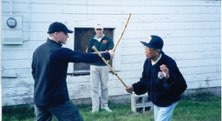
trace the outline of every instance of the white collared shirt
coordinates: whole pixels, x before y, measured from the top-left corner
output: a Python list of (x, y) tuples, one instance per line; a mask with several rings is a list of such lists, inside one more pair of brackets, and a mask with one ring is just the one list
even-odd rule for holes
[(156, 61), (151, 60), (151, 64), (154, 65), (161, 59), (162, 55), (160, 52), (160, 55)]
[(104, 33), (103, 36), (98, 38), (95, 34), (94, 39), (100, 42), (105, 35)]

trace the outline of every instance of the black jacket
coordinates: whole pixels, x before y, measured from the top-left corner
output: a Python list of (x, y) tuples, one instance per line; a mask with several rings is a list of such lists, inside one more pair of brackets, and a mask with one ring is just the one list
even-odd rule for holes
[[(33, 54), (32, 69), (32, 73), (34, 80), (34, 103), (39, 106), (52, 106), (64, 103), (65, 101), (69, 100), (67, 85), (66, 79), (68, 63), (71, 62), (79, 62), (92, 63), (100, 61), (102, 61), (100, 57), (98, 55), (94, 54), (89, 54), (72, 51), (72, 50), (67, 48), (63, 48), (61, 44), (55, 42), (55, 41), (48, 39), (47, 42), (41, 45), (37, 48)], [(102, 54), (105, 59), (110, 59), (110, 55), (108, 53), (104, 53)]]
[[(162, 52), (162, 56), (161, 58), (156, 64), (152, 65), (150, 59), (146, 59), (145, 64), (144, 62), (142, 77), (139, 82), (138, 82), (134, 84), (133, 85), (134, 92), (139, 95), (148, 92), (148, 98), (156, 105), (161, 107), (165, 107), (171, 105), (172, 103), (180, 100), (180, 95), (186, 90), (187, 86), (185, 80), (182, 75), (177, 66), (175, 61), (173, 59), (166, 55)], [(169, 68), (169, 75), (170, 75), (169, 79), (164, 79), (166, 78), (160, 79), (158, 77), (158, 73), (160, 70), (160, 65), (161, 65), (164, 64)]]

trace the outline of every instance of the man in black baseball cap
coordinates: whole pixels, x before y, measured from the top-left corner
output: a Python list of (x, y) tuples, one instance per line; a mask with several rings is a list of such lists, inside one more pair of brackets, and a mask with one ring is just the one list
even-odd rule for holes
[(161, 49), (163, 48), (164, 41), (163, 43), (162, 37), (161, 39), (160, 37), (155, 35), (151, 35), (148, 40), (150, 42), (146, 42), (142, 41), (140, 42), (145, 46), (150, 47), (148, 48)]
[(145, 50), (147, 51), (145, 51), (147, 58), (148, 58), (154, 61), (158, 59), (158, 57), (162, 55), (162, 50), (164, 43), (162, 39), (163, 38), (159, 38), (161, 37), (155, 35), (151, 35), (150, 38), (149, 36), (147, 42), (143, 41), (139, 41), (145, 46)]
[(68, 29), (63, 23), (59, 22), (54, 22), (50, 24), (48, 29), (49, 39), (52, 38), (58, 43), (63, 44), (65, 44), (69, 36), (68, 37), (68, 33), (73, 33), (73, 31)]
[(126, 90), (128, 93), (132, 93), (133, 91), (138, 95), (144, 94), (144, 93), (148, 92), (148, 98), (153, 102), (154, 106), (154, 120), (157, 121), (170, 121), (173, 111), (181, 98), (180, 99), (181, 94), (185, 91), (187, 87), (186, 82), (178, 68), (176, 62), (170, 57), (165, 54), (162, 50), (164, 43), (162, 39), (158, 36), (154, 35), (151, 35), (148, 40), (148, 42), (141, 41), (141, 42), (145, 47), (145, 54), (147, 58), (144, 63), (142, 77), (139, 82), (132, 84), (132, 86), (127, 87)]
[[(49, 36), (46, 42), (41, 45), (35, 50), (33, 54), (32, 67), (32, 74), (34, 81), (34, 94), (35, 120), (38, 121), (51, 121), (53, 115), (60, 121), (83, 121), (82, 117), (76, 107), (70, 100), (68, 92), (68, 88), (66, 80), (68, 65), (69, 62), (76, 62), (91, 63), (102, 62), (101, 58), (97, 54), (93, 53), (89, 54), (81, 52), (74, 51), (68, 48), (62, 47), (62, 44), (65, 44), (68, 37), (68, 33), (72, 33), (74, 31), (69, 30), (65, 25), (59, 22), (55, 22), (49, 25), (48, 32)], [(107, 60), (112, 59), (113, 55), (112, 51), (101, 53), (103, 57)]]
[(73, 31), (69, 30), (63, 23), (59, 22), (54, 22), (51, 24), (50, 25), (48, 29), (48, 30), (47, 34), (48, 33), (51, 34), (49, 33), (60, 32), (69, 33), (73, 33)]

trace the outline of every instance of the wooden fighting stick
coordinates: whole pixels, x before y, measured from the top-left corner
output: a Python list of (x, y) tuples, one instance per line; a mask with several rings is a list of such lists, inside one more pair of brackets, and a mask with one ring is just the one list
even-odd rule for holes
[(119, 80), (127, 89), (127, 86), (124, 82), (118, 75), (115, 71), (104, 58), (101, 54), (94, 45), (92, 48), (99, 56), (105, 64), (109, 67), (112, 72)]
[(113, 51), (114, 53), (116, 49), (121, 40), (126, 29), (128, 24), (131, 17), (131, 13), (130, 12), (126, 22), (123, 30), (114, 48), (113, 47)]

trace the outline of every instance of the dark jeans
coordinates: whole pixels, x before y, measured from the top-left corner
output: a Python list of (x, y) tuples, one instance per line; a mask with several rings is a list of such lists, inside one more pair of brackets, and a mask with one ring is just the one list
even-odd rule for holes
[(35, 105), (34, 104), (35, 110), (35, 121), (51, 121), (53, 114), (57, 119), (59, 121), (83, 121), (83, 119), (75, 105), (70, 101), (66, 101), (65, 103), (57, 106), (51, 107), (43, 107)]

